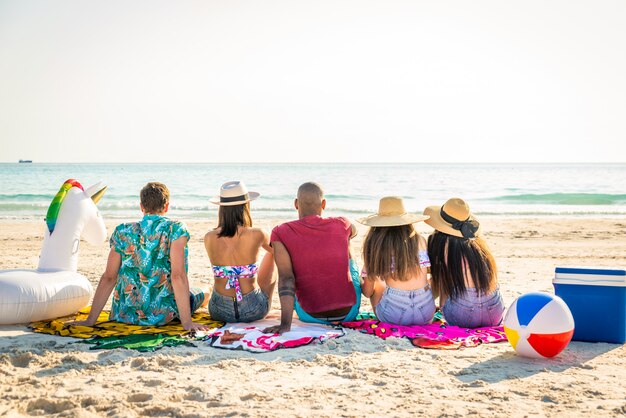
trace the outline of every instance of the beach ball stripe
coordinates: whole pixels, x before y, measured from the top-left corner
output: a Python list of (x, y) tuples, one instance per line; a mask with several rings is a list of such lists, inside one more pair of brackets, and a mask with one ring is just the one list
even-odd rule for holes
[(553, 357), (560, 353), (563, 349), (570, 341), (575, 330), (573, 330), (562, 333), (545, 335), (537, 334), (531, 334), (528, 338), (528, 342), (533, 349), (543, 357)]
[(556, 334), (565, 332), (574, 329), (574, 321), (569, 309), (563, 300), (554, 295), (551, 301), (545, 305), (538, 311), (527, 325), (529, 329), (532, 329), (532, 334)]
[(503, 323), (506, 336), (515, 351), (521, 356), (544, 358), (553, 357), (562, 351), (571, 340), (574, 330), (574, 321), (569, 309), (563, 300), (555, 295), (539, 292), (532, 292), (523, 295), (516, 299), (509, 308)]
[(541, 310), (553, 300), (546, 294), (538, 294), (530, 299), (524, 303), (523, 308), (516, 311), (519, 324), (521, 325), (528, 326), (533, 319), (535, 318), (537, 313), (542, 311)]
[(520, 338), (520, 337), (519, 333), (513, 329), (509, 328), (508, 329), (505, 325), (504, 330), (507, 338), (510, 343), (513, 347), (515, 350)]

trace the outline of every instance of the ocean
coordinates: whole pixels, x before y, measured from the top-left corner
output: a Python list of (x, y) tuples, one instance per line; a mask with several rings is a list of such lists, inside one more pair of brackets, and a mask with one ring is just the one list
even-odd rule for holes
[(147, 181), (164, 182), (171, 190), (170, 217), (182, 219), (216, 219), (218, 207), (209, 203), (209, 198), (218, 194), (220, 185), (228, 180), (243, 180), (250, 190), (260, 192), (262, 196), (251, 204), (253, 218), (294, 219), (297, 215), (292, 205), (298, 185), (306, 181), (316, 181), (324, 187), (327, 200), (326, 216), (346, 216), (353, 219), (375, 212), (380, 198), (387, 195), (402, 195), (407, 211), (421, 213), (425, 206), (443, 204), (449, 197), (462, 197), (477, 215), (528, 217), (588, 216), (595, 217), (626, 216), (626, 164), (469, 164), (409, 163), (235, 163), (201, 164), (53, 164), (35, 163), (0, 163), (0, 219), (43, 219), (51, 200), (66, 179), (73, 178), (87, 186), (102, 180), (109, 187), (99, 206), (105, 219), (134, 219), (141, 216), (138, 193)]

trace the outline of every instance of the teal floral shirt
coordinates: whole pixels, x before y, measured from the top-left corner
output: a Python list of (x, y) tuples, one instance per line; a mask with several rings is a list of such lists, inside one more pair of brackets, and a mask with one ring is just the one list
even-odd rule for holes
[[(110, 246), (121, 255), (121, 264), (118, 274), (118, 278), (114, 291), (110, 319), (125, 323), (148, 326), (163, 325), (178, 317), (178, 311), (171, 282), (170, 246), (172, 242), (182, 237), (190, 237), (184, 224), (159, 215), (145, 215), (140, 222), (127, 223), (117, 226), (110, 239)], [(187, 271), (188, 248), (184, 247), (185, 270)]]

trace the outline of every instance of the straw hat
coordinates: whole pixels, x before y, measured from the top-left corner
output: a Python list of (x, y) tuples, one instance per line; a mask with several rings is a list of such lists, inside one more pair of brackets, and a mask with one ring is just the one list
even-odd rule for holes
[(211, 203), (222, 206), (231, 206), (244, 204), (258, 198), (260, 194), (252, 191), (248, 191), (246, 185), (240, 181), (230, 181), (223, 184), (220, 189), (220, 195), (213, 197), (210, 201)]
[(426, 223), (438, 231), (454, 236), (466, 238), (474, 238), (480, 234), (480, 223), (470, 211), (469, 207), (465, 201), (459, 198), (451, 198), (442, 206), (429, 206), (424, 211), (424, 215), (430, 216)]
[(372, 227), (385, 227), (407, 225), (426, 220), (429, 216), (407, 213), (406, 211), (401, 197), (395, 196), (389, 196), (380, 199), (378, 213), (369, 216), (364, 218), (357, 219), (357, 222)]

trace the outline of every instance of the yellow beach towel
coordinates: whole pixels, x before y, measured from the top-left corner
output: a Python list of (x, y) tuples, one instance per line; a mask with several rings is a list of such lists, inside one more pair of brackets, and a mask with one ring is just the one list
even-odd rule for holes
[[(109, 320), (109, 311), (103, 311), (101, 312), (96, 323), (93, 327), (83, 326), (72, 326), (66, 325), (67, 322), (87, 319), (91, 307), (87, 307), (82, 309), (75, 315), (50, 320), (33, 322), (28, 325), (35, 332), (86, 339), (96, 336), (104, 337), (143, 334), (183, 335), (188, 333), (177, 319), (163, 326), (144, 326), (132, 325)], [(193, 321), (206, 325), (211, 328), (218, 328), (224, 326), (223, 322), (212, 320), (208, 313), (200, 313), (196, 312), (192, 316)]]

